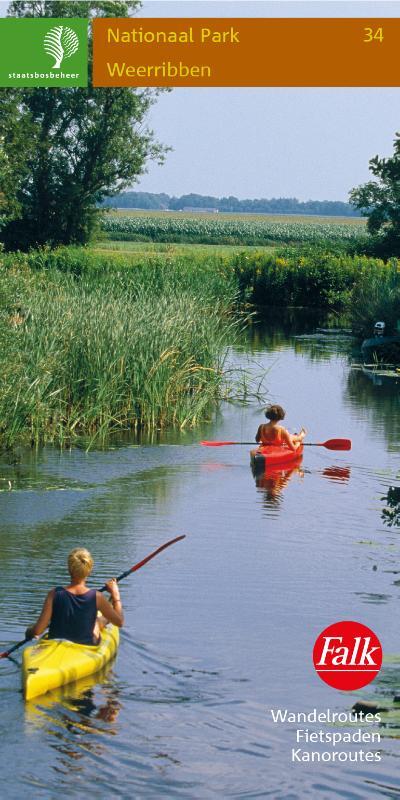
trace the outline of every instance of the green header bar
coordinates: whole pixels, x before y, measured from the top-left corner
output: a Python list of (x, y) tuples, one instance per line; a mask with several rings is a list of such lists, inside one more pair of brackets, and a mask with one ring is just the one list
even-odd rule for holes
[(0, 23), (0, 87), (85, 87), (88, 83), (88, 20), (79, 18), (1, 18)]

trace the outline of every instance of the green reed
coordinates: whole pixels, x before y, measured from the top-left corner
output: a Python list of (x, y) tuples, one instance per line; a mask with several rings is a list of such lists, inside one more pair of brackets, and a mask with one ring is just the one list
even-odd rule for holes
[(381, 263), (380, 269), (374, 268), (372, 258), (357, 275), (352, 292), (351, 303), (349, 307), (353, 331), (360, 336), (371, 336), (375, 322), (381, 320), (386, 322), (386, 333), (390, 335), (398, 334), (400, 330), (400, 259), (393, 258)]
[(0, 261), (0, 333), (2, 342), (0, 372), (0, 446), (11, 446), (17, 441), (69, 443), (78, 436), (97, 443), (112, 431), (123, 428), (153, 430), (170, 426), (191, 427), (210, 415), (220, 399), (247, 399), (252, 391), (246, 374), (229, 371), (226, 361), (227, 345), (233, 343), (242, 323), (234, 310), (239, 306), (267, 306), (302, 305), (350, 310), (355, 331), (361, 333), (377, 314), (385, 320), (390, 309), (393, 327), (400, 317), (399, 294), (399, 263), (329, 252), (315, 246), (306, 248), (285, 248), (276, 253), (262, 251), (210, 256), (197, 251), (178, 256), (133, 258), (123, 253), (97, 253), (88, 248), (64, 248), (3, 255)]
[(239, 324), (230, 311), (234, 298), (234, 281), (217, 273), (208, 262), (197, 264), (195, 269), (181, 263), (152, 262), (143, 266), (100, 259), (89, 252), (63, 250), (58, 253), (58, 270), (55, 252), (7, 256), (0, 271), (0, 332), (2, 336), (0, 410), (0, 443), (7, 446), (25, 438), (33, 444), (47, 441), (65, 443), (82, 434), (95, 441), (117, 428), (161, 428), (173, 425), (182, 428), (192, 426), (209, 414), (217, 401), (230, 393), (224, 369), (226, 346), (236, 335)]

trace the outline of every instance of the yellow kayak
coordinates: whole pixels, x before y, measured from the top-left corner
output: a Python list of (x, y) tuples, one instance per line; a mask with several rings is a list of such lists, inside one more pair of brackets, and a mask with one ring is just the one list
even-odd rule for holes
[(78, 644), (65, 640), (53, 639), (55, 640), (43, 639), (37, 643), (26, 648), (23, 654), (22, 665), (22, 686), (25, 699), (28, 700), (64, 685), (98, 672), (115, 655), (119, 642), (119, 627), (109, 624), (101, 633), (101, 643), (97, 646), (89, 646)]

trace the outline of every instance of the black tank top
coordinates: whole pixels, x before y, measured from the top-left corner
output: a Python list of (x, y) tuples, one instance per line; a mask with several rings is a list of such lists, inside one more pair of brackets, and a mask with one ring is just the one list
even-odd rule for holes
[(97, 615), (96, 589), (92, 589), (80, 595), (75, 595), (58, 585), (55, 589), (53, 601), (53, 607), (48, 636), (51, 639), (65, 639), (80, 644), (91, 645), (95, 644), (93, 635), (93, 631)]

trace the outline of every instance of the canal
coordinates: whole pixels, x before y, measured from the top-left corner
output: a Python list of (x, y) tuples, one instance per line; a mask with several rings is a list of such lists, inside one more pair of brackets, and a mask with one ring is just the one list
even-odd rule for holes
[[(360, 696), (381, 703), (400, 693), (400, 641), (398, 615), (400, 588), (399, 529), (386, 523), (384, 498), (400, 471), (400, 396), (397, 384), (379, 386), (349, 365), (350, 340), (346, 335), (315, 332), (335, 322), (294, 311), (279, 314), (267, 324), (253, 326), (245, 340), (231, 352), (231, 361), (264, 376), (271, 400), (284, 405), (289, 429), (307, 428), (309, 442), (349, 436), (354, 444), (351, 453), (307, 447), (301, 464), (289, 473), (255, 480), (249, 467), (249, 447), (201, 448), (200, 438), (251, 441), (263, 416), (259, 402), (224, 406), (211, 423), (192, 433), (169, 434), (155, 443), (116, 441), (105, 451), (18, 450), (0, 462), (1, 643), (21, 640), (26, 625), (34, 619), (49, 588), (66, 580), (64, 565), (68, 551), (79, 544), (90, 548), (95, 560), (93, 586), (129, 567), (163, 542), (184, 532), (187, 537), (120, 585), (126, 618), (117, 660), (104, 674), (25, 704), (20, 691), (20, 655), (0, 663), (1, 782), (9, 798), (70, 796), (169, 798), (342, 798), (393, 797), (399, 795), (398, 768), (400, 726), (374, 726), (382, 737), (379, 763), (293, 763), (294, 725), (273, 723), (271, 709), (348, 711)], [(354, 694), (335, 691), (318, 679), (311, 662), (314, 639), (327, 624), (353, 618), (371, 627), (380, 637), (387, 659), (380, 675), (368, 689)]]

